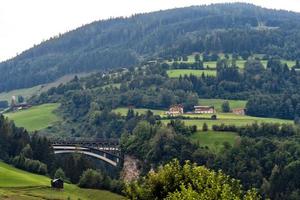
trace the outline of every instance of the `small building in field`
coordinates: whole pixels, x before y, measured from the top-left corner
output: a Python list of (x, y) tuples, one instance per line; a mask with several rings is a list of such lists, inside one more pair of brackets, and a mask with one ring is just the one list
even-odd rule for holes
[(215, 112), (214, 106), (194, 106), (194, 113), (197, 114), (214, 114)]
[(19, 103), (21, 104), (17, 104), (11, 105), (11, 110), (15, 111), (27, 109), (33, 107), (29, 104), (25, 103)]
[(180, 115), (184, 113), (183, 106), (181, 105), (173, 105), (173, 107), (172, 105), (166, 113), (167, 115), (174, 116)]
[(235, 108), (237, 109), (232, 109), (232, 113), (239, 115), (245, 115), (245, 109), (243, 108)]
[(51, 180), (51, 187), (57, 189), (63, 189), (64, 187), (64, 181), (61, 179), (55, 179)]

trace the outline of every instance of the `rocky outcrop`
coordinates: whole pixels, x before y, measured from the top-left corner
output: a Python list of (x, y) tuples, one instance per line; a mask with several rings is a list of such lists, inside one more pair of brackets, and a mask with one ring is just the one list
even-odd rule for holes
[(135, 180), (139, 177), (140, 173), (140, 161), (132, 156), (125, 155), (124, 160), (123, 168), (122, 170), (121, 177), (125, 182), (129, 182)]

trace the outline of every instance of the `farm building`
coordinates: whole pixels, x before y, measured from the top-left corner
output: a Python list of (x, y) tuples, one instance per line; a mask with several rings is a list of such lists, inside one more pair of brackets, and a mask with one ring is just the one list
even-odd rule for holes
[(168, 115), (173, 116), (180, 115), (184, 113), (183, 106), (181, 105), (174, 105), (170, 107), (169, 110), (165, 113)]
[(11, 110), (15, 111), (20, 110), (29, 109), (27, 108), (33, 107), (29, 104), (25, 103), (21, 103), (19, 104), (12, 104), (11, 106)]
[(16, 98), (15, 96), (12, 96), (11, 104), (10, 107), (12, 108), (9, 108), (13, 111), (21, 110), (30, 108), (31, 106), (32, 105), (25, 103), (27, 102), (17, 103)]
[(245, 109), (243, 108), (235, 108), (237, 109), (232, 109), (232, 113), (239, 115), (245, 115)]
[(64, 187), (64, 181), (61, 179), (54, 179), (52, 180), (51, 181), (51, 187), (54, 188), (59, 189), (63, 189)]
[(199, 114), (211, 114), (215, 113), (215, 111), (214, 106), (194, 106), (194, 113)]

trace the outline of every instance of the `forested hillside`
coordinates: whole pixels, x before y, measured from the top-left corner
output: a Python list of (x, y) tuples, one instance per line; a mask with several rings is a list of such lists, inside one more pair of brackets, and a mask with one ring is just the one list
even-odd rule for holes
[(7, 91), (18, 88), (24, 88), (53, 81), (66, 74), (96, 70), (104, 70), (119, 67), (128, 67), (143, 61), (157, 57), (171, 58), (177, 55), (189, 54), (195, 51), (200, 52), (214, 52), (237, 53), (244, 55), (251, 53), (264, 53), (270, 55), (276, 55), (288, 59), (294, 59), (300, 56), (300, 37), (297, 30), (300, 26), (300, 15), (293, 12), (269, 10), (247, 4), (219, 4), (207, 6), (198, 6), (162, 11), (146, 14), (140, 14), (127, 18), (120, 18), (98, 21), (84, 26), (77, 29), (50, 39), (22, 53), (13, 59), (0, 63), (0, 91)]

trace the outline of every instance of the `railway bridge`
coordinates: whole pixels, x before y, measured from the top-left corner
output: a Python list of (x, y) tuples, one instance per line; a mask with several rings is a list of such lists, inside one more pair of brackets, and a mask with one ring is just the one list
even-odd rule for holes
[(77, 138), (65, 138), (63, 139), (53, 139), (51, 140), (51, 144), (53, 148), (55, 154), (59, 154), (78, 153), (87, 155), (97, 159), (99, 159), (115, 167), (117, 167), (122, 159), (120, 146), (119, 141), (118, 139), (99, 139)]

